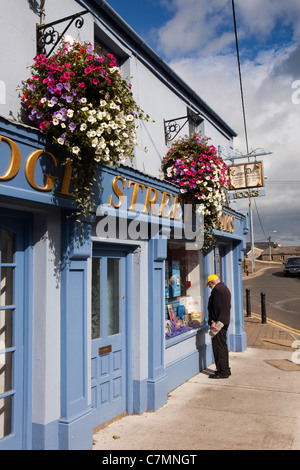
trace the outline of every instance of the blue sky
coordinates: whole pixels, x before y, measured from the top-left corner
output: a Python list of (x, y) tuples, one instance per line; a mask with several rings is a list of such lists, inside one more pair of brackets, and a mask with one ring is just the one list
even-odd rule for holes
[[(258, 148), (274, 154), (263, 158), (266, 181), (266, 197), (256, 198), (254, 206), (254, 226), (255, 240), (264, 241), (270, 233), (275, 241), (287, 245), (300, 244), (300, 206), (299, 202), (300, 180), (300, 0), (235, 0), (235, 9), (238, 33), (249, 145), (250, 151)], [(246, 153), (239, 84), (231, 0), (107, 0), (108, 4), (168, 63), (239, 135), (235, 140), (236, 153)], [(247, 209), (247, 203), (240, 202), (239, 209)]]

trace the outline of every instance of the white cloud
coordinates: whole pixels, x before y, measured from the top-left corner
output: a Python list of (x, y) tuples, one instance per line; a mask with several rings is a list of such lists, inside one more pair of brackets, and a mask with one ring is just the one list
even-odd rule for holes
[[(300, 181), (299, 135), (300, 121), (300, 104), (292, 103), (292, 96), (295, 91), (292, 87), (293, 80), (300, 79), (300, 44), (294, 41), (300, 39), (300, 2), (296, 0), (285, 2), (278, 0), (253, 0), (236, 2), (239, 36), (243, 38), (256, 37), (261, 42), (259, 48), (255, 42), (257, 54), (245, 49), (241, 55), (252, 59), (242, 61), (242, 73), (249, 147), (250, 151), (257, 148), (273, 152), (271, 156), (263, 157), (265, 173), (268, 177), (266, 186), (267, 196), (257, 199), (256, 203), (266, 233), (271, 230), (278, 230), (278, 237), (300, 241), (300, 208), (298, 203), (300, 184), (281, 184), (274, 181)], [(236, 53), (234, 48), (228, 48), (234, 39), (231, 34), (229, 25), (232, 21), (231, 2), (219, 0), (189, 0), (184, 2), (174, 0), (170, 3), (174, 10), (174, 17), (159, 32), (160, 47), (168, 57), (172, 57), (169, 62), (172, 68), (239, 134), (235, 142), (235, 148), (241, 152), (246, 153)], [(279, 25), (292, 28), (294, 43), (289, 37), (287, 43), (283, 42), (285, 36), (280, 37), (280, 44), (269, 42), (264, 49), (264, 41)], [(255, 232), (261, 233), (260, 226), (255, 226)], [(248, 40), (242, 45), (249, 48), (250, 44)], [(246, 208), (248, 203), (244, 203), (242, 208)]]

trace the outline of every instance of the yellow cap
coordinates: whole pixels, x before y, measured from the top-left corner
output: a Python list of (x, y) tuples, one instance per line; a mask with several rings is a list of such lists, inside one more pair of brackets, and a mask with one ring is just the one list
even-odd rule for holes
[(218, 279), (218, 276), (214, 274), (212, 274), (208, 276), (207, 279), (207, 284), (206, 282), (205, 287), (208, 286), (209, 282), (214, 281), (212, 280)]

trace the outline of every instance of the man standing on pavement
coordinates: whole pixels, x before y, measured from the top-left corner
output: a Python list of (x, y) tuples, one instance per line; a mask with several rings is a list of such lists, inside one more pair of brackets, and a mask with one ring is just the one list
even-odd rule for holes
[[(223, 378), (228, 378), (231, 374), (229, 363), (229, 357), (227, 345), (227, 331), (230, 321), (231, 295), (230, 291), (226, 285), (222, 282), (217, 275), (213, 274), (208, 276), (206, 286), (211, 287), (211, 292), (208, 303), (208, 310), (209, 316), (208, 320), (211, 330), (214, 335), (212, 338), (212, 347), (216, 366), (216, 370), (214, 374), (210, 375), (210, 378), (220, 379)], [(224, 325), (219, 330), (216, 323), (220, 322)]]

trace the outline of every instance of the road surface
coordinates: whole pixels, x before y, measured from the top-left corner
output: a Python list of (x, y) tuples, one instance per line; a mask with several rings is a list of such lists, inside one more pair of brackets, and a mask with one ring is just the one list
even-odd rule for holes
[(244, 307), (246, 310), (246, 297), (245, 290), (250, 289), (251, 312), (261, 315), (261, 292), (265, 293), (267, 318), (274, 320), (295, 329), (300, 330), (300, 277), (285, 277), (281, 267), (268, 269), (256, 277), (243, 280), (244, 302)]

